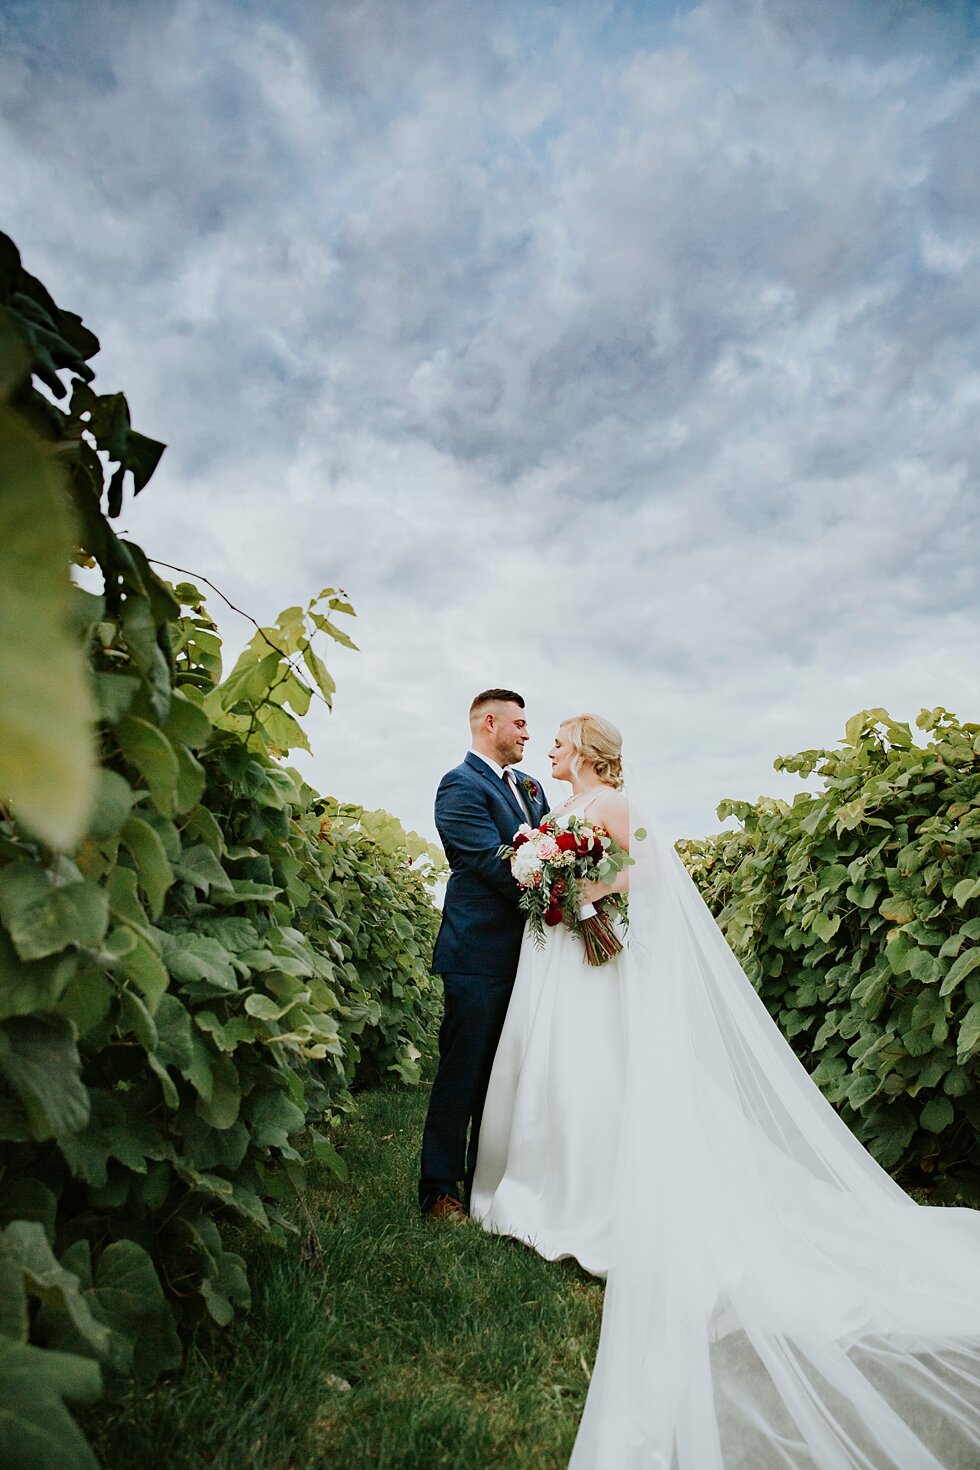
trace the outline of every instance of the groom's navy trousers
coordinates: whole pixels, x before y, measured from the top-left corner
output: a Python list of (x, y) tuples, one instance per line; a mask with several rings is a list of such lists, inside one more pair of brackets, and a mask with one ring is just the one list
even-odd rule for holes
[(475, 1168), (479, 1129), (493, 1059), (502, 1028), (518, 963), (524, 920), (518, 906), (519, 892), (506, 863), (497, 856), (500, 845), (509, 845), (518, 826), (528, 818), (538, 824), (547, 807), (541, 783), (520, 777), (527, 814), (506, 784), (481, 758), (470, 752), (462, 764), (445, 775), (436, 794), (435, 820), (451, 869), (432, 969), (444, 979), (445, 1010), (439, 1038), (439, 1065), (433, 1085), (423, 1139), (419, 1202), (424, 1211), (442, 1194), (458, 1195), (461, 1181), (467, 1199)]

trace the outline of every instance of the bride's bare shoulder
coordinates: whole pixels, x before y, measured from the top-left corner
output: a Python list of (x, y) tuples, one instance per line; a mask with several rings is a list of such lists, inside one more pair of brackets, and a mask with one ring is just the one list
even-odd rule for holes
[(628, 802), (625, 792), (621, 789), (608, 786), (600, 786), (590, 806), (592, 810), (598, 809), (611, 811), (628, 810)]
[(625, 793), (621, 789), (603, 786), (588, 807), (588, 817), (593, 820), (602, 822), (612, 834), (622, 840), (622, 833), (628, 831), (629, 821), (629, 804)]

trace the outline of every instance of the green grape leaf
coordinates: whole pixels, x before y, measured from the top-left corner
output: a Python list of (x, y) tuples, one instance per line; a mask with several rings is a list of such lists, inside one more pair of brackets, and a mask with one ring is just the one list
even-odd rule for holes
[(161, 838), (155, 829), (138, 815), (132, 814), (122, 829), (122, 841), (132, 857), (153, 919), (159, 918), (167, 892), (174, 881), (174, 874)]
[(150, 1012), (154, 1012), (169, 984), (168, 970), (153, 945), (140, 934), (134, 934), (135, 942), (132, 948), (118, 960), (117, 970), (137, 986), (146, 999)]
[(174, 689), (169, 714), (164, 726), (164, 731), (173, 744), (183, 744), (193, 749), (198, 749), (205, 745), (210, 736), (212, 727), (210, 721), (200, 705), (181, 689)]
[(64, 1403), (91, 1403), (101, 1395), (102, 1381), (98, 1364), (89, 1358), (47, 1350), (0, 1337), (0, 1463), (32, 1470), (99, 1470), (98, 1462)]
[(50, 1011), (54, 1008), (75, 973), (78, 961), (77, 953), (69, 950), (35, 961), (25, 961), (20, 958), (6, 934), (0, 929), (0, 1020), (11, 1016)]
[(91, 815), (87, 827), (87, 835), (98, 841), (116, 835), (125, 822), (136, 799), (136, 794), (124, 777), (112, 770), (103, 767), (98, 770), (95, 797)]
[(209, 846), (201, 842), (183, 850), (180, 859), (174, 865), (175, 874), (184, 881), (191, 883), (204, 894), (209, 894), (214, 887), (230, 894), (234, 892), (231, 879), (219, 862)]
[(0, 1076), (22, 1105), (33, 1138), (40, 1140), (55, 1137), (62, 1139), (84, 1127), (89, 1117), (89, 1094), (81, 1080), (79, 1056), (71, 1024), (58, 1016), (24, 1016), (9, 1019), (0, 1024)]
[(980, 895), (980, 878), (967, 878), (958, 882), (954, 887), (952, 895), (954, 901), (958, 906), (963, 907), (973, 898)]
[(212, 1089), (210, 1098), (199, 1097), (196, 1104), (198, 1115), (213, 1128), (223, 1130), (230, 1128), (237, 1120), (241, 1103), (241, 1091), (237, 1069), (231, 1058), (222, 1054), (216, 1054), (211, 1059)]
[(932, 1099), (925, 1104), (920, 1115), (921, 1126), (931, 1133), (940, 1133), (953, 1122), (954, 1112), (953, 1106), (948, 1097), (941, 1097)]
[(162, 996), (154, 1016), (157, 1032), (156, 1054), (164, 1065), (174, 1067), (184, 1075), (193, 1062), (192, 1023), (188, 1010), (176, 996), (168, 993)]
[(104, 1019), (111, 1005), (112, 997), (106, 975), (91, 966), (79, 971), (69, 982), (59, 1001), (57, 1012), (74, 1026), (78, 1035), (83, 1037)]
[(957, 1039), (957, 1063), (961, 1065), (974, 1054), (980, 1045), (980, 999), (972, 1003), (962, 1020), (959, 1029)]
[[(42, 1302), (50, 1324), (51, 1317), (61, 1318), (71, 1327), (73, 1350), (89, 1350), (104, 1361), (109, 1361), (110, 1333), (105, 1324), (93, 1315), (90, 1304), (84, 1298), (78, 1277), (56, 1260), (41, 1224), (33, 1221), (18, 1220), (7, 1226), (0, 1236), (0, 1253), (9, 1270), (11, 1266), (18, 1271), (26, 1294)], [(55, 1336), (52, 1345), (59, 1347), (63, 1345)], [(47, 1341), (53, 1339), (46, 1333)]]
[(173, 747), (160, 728), (147, 720), (133, 715), (125, 715), (115, 730), (124, 755), (140, 773), (145, 781), (156, 809), (164, 816), (174, 816), (177, 810), (177, 791), (180, 773), (177, 757)]
[(47, 446), (16, 413), (0, 402), (0, 605), (0, 801), (9, 802), (26, 828), (54, 848), (68, 849), (80, 839), (89, 820), (96, 789), (96, 767), (92, 731), (95, 714), (82, 647), (71, 625), (72, 589), (68, 570), (76, 537), (64, 482)]
[(200, 1030), (211, 1036), (215, 1045), (220, 1050), (227, 1053), (233, 1053), (239, 1044), (253, 1042), (260, 1033), (260, 1029), (251, 1017), (233, 1017), (223, 1024), (211, 1011), (198, 1011), (194, 1018), (194, 1022)]
[(172, 1148), (150, 1119), (142, 1116), (131, 1107), (126, 1108), (118, 1098), (101, 1089), (93, 1089), (91, 1093), (91, 1115), (85, 1129), (71, 1136), (59, 1138), (59, 1145), (73, 1173), (90, 1185), (100, 1187), (106, 1185), (109, 1159), (114, 1159), (137, 1174), (146, 1174), (148, 1160), (158, 1161), (169, 1157)]
[(18, 862), (0, 870), (0, 916), (20, 957), (26, 960), (42, 958), (56, 953), (70, 945), (96, 948), (104, 937), (108, 924), (108, 898), (106, 892), (94, 883), (85, 881), (59, 884), (34, 863)]
[(94, 672), (91, 676), (99, 720), (114, 726), (126, 714), (141, 686), (141, 680), (134, 675)]
[(179, 814), (187, 813), (196, 807), (203, 797), (206, 784), (206, 774), (202, 764), (184, 744), (176, 744), (175, 749), (178, 768), (178, 778), (175, 797), (176, 809)]
[(162, 938), (162, 955), (164, 963), (175, 979), (185, 982), (203, 981), (220, 990), (232, 992), (239, 988), (232, 955), (214, 938), (192, 934), (168, 935)]
[(289, 1147), (289, 1137), (302, 1129), (305, 1123), (305, 1112), (299, 1108), (283, 1093), (269, 1090), (260, 1094), (251, 1107), (252, 1141), (256, 1147), (266, 1146), (282, 1149)]
[(952, 992), (969, 974), (980, 966), (980, 945), (961, 953), (951, 966), (944, 979), (939, 994), (944, 996)]
[(132, 1240), (125, 1239), (110, 1244), (103, 1250), (96, 1265), (92, 1293), (102, 1317), (112, 1330), (131, 1345), (132, 1370), (138, 1378), (149, 1382), (162, 1372), (180, 1366), (181, 1349), (172, 1311), (165, 1298), (152, 1259), (144, 1248)]

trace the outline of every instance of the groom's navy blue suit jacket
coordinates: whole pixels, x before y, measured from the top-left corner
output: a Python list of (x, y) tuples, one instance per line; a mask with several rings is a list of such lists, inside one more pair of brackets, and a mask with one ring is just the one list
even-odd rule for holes
[[(435, 822), (452, 871), (446, 893), (441, 927), (431, 967), (436, 974), (512, 975), (516, 973), (524, 922), (518, 907), (519, 891), (507, 863), (496, 856), (500, 845), (509, 845), (525, 814), (504, 781), (472, 751), (461, 764), (446, 774), (439, 785), (435, 805)], [(515, 771), (534, 824), (538, 824), (548, 808), (541, 783)]]

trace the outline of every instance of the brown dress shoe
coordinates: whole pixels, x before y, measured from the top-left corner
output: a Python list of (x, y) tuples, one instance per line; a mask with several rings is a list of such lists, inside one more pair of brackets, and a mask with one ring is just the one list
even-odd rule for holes
[(469, 1217), (462, 1202), (451, 1194), (444, 1194), (439, 1196), (426, 1212), (428, 1217), (439, 1221), (449, 1221), (455, 1223), (462, 1223), (467, 1221)]

